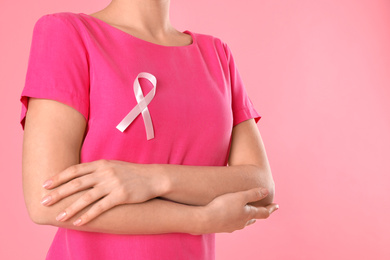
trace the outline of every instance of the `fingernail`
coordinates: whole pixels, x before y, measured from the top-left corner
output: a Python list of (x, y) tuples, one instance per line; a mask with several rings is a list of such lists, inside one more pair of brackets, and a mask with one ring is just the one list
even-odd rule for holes
[(59, 221), (63, 219), (66, 215), (66, 212), (63, 212), (59, 214), (56, 218), (57, 221)]
[(247, 225), (250, 225), (255, 223), (256, 221), (257, 220), (253, 219), (249, 221), (248, 221)]
[(80, 224), (82, 220), (81, 219), (77, 219), (73, 224), (73, 225), (77, 225), (76, 226)]
[(43, 185), (44, 188), (48, 188), (52, 183), (52, 180), (47, 180)]
[(270, 213), (272, 213), (279, 209), (279, 205), (275, 205), (275, 206), (272, 212)]
[(51, 196), (46, 196), (48, 197), (44, 197), (41, 202), (41, 204), (46, 205), (51, 201)]

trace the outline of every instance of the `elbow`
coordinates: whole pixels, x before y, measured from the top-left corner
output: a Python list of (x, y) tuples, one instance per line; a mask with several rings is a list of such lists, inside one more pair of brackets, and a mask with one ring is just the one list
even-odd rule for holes
[(267, 204), (269, 204), (273, 203), (275, 194), (275, 184), (273, 179), (271, 176), (271, 179), (268, 184), (267, 186), (268, 186), (267, 188), (269, 192), (268, 197), (267, 195), (269, 203)]
[(42, 199), (48, 195), (50, 191), (38, 186), (37, 184), (32, 184), (25, 182), (23, 184), (23, 194), (24, 198), (25, 206), (27, 210), (30, 220), (36, 224), (41, 225), (55, 225), (55, 215), (58, 211), (59, 206), (55, 204), (47, 206), (41, 204)]
[(49, 220), (50, 213), (48, 211), (45, 207), (37, 203), (38, 204), (31, 205), (27, 205), (28, 214), (30, 218), (35, 224), (42, 225), (50, 225)]
[(259, 206), (264, 207), (269, 205), (273, 203), (274, 201), (275, 192), (274, 188), (267, 187), (268, 193), (268, 195), (264, 198), (258, 201), (252, 202), (247, 204), (249, 204), (255, 206)]
[(30, 218), (35, 224), (42, 225), (50, 225), (46, 222), (45, 218), (44, 220), (41, 216), (31, 216), (30, 214)]
[(260, 201), (256, 202), (257, 205), (266, 206), (273, 203), (274, 202), (275, 190), (275, 185), (273, 181), (273, 180), (266, 185), (261, 186), (262, 188), (266, 188), (268, 191), (268, 195)]
[(40, 198), (37, 196), (33, 196), (33, 194), (30, 194), (30, 196), (25, 196), (25, 203), (28, 213), (30, 219), (35, 223), (39, 225), (51, 225), (53, 224), (49, 221), (53, 215), (51, 208), (43, 205), (40, 202)]
[(273, 181), (272, 180), (272, 184), (268, 185), (267, 190), (268, 188), (268, 193), (267, 198), (266, 196), (263, 200), (265, 201), (263, 203), (266, 205), (268, 205), (274, 202), (275, 190), (275, 185)]
[(262, 206), (266, 206), (272, 203), (273, 203), (275, 195), (275, 183), (273, 179), (271, 170), (270, 169), (266, 169), (256, 166), (256, 177), (257, 175), (256, 182), (256, 187), (261, 188), (266, 188), (268, 191), (268, 195), (263, 199), (254, 203), (253, 204), (253, 205)]

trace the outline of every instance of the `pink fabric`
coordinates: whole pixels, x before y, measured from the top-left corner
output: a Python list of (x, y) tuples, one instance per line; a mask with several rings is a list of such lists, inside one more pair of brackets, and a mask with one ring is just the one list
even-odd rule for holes
[[(228, 46), (218, 38), (212, 36), (188, 31), (183, 32), (192, 36), (193, 43), (186, 46), (163, 46), (139, 39), (94, 17), (81, 13), (61, 12), (42, 16), (35, 24), (25, 85), (21, 97), (22, 106), (21, 123), (23, 128), (29, 97), (52, 99), (67, 104), (81, 113), (87, 121), (87, 131), (81, 152), (81, 163), (101, 159), (113, 159), (145, 164), (154, 163), (169, 164), (226, 166), (229, 153), (231, 135), (233, 126), (247, 119), (255, 118), (256, 123), (261, 118), (248, 97)], [(121, 235), (81, 231), (59, 228), (47, 255), (47, 259), (209, 259), (215, 259), (214, 234), (201, 235), (197, 236), (179, 233), (155, 235)], [(140, 72), (152, 73), (157, 79), (156, 94), (148, 106), (153, 123), (155, 138), (147, 141), (143, 118), (140, 114), (123, 133), (116, 128), (119, 123), (137, 103), (133, 89), (133, 81)], [(140, 82), (145, 96), (153, 86), (147, 80), (140, 77)]]

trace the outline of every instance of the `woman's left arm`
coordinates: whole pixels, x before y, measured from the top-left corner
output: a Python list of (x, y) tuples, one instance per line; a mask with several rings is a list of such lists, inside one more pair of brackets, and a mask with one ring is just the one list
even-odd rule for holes
[(258, 187), (262, 187), (268, 189), (269, 195), (264, 199), (254, 204), (258, 205), (265, 206), (273, 202), (274, 192), (274, 182), (263, 142), (254, 120), (250, 119), (237, 124), (233, 129), (232, 136), (232, 141), (228, 164), (230, 166), (187, 166), (170, 164), (166, 165), (157, 164), (152, 167), (156, 172), (162, 172), (164, 177), (168, 179), (168, 188), (163, 197), (181, 203), (195, 205), (206, 205), (216, 197), (226, 193), (235, 192)]
[(268, 196), (261, 200), (250, 204), (258, 206), (265, 206), (273, 203), (274, 191), (274, 184), (264, 145), (254, 119), (249, 119), (238, 124), (233, 128), (231, 148), (228, 162), (228, 166), (198, 166), (163, 164), (139, 164), (113, 160), (101, 160), (75, 165), (56, 175), (51, 178), (52, 184), (46, 189), (58, 188), (50, 192), (51, 200), (47, 206), (52, 205), (63, 198), (82, 190), (91, 189), (85, 197), (77, 201), (67, 208), (67, 212), (77, 212), (106, 194), (112, 198), (112, 204), (105, 201), (104, 206), (97, 203), (88, 212), (88, 217), (93, 218), (105, 211), (119, 204), (137, 203), (158, 197), (189, 205), (206, 205), (215, 198), (223, 194), (247, 190), (252, 188), (261, 187), (268, 189)]

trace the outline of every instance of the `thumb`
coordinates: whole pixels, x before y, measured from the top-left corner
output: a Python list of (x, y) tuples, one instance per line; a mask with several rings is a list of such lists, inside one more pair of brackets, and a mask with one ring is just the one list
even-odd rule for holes
[(253, 202), (258, 201), (264, 198), (268, 195), (268, 190), (265, 188), (255, 188), (249, 190), (243, 191), (245, 203)]

